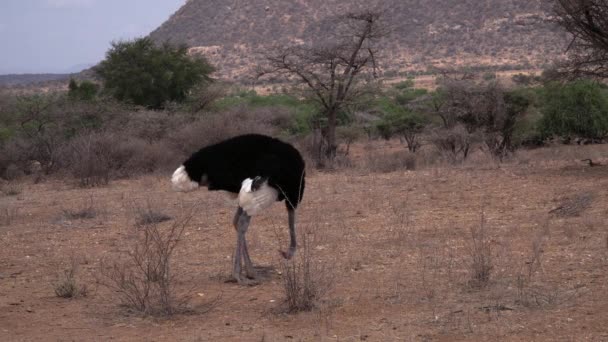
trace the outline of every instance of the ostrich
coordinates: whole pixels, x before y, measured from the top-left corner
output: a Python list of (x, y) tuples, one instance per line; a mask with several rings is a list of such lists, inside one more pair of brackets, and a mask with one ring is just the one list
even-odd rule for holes
[[(173, 190), (186, 192), (205, 186), (211, 191), (221, 190), (236, 194), (238, 201), (238, 207), (234, 216), (233, 223), (237, 233), (237, 241), (232, 276), (240, 285), (253, 285), (257, 276), (248, 252), (245, 236), (252, 217), (257, 215), (277, 201), (285, 200), (288, 216), (290, 243), (288, 251), (281, 253), (285, 259), (290, 259), (296, 251), (295, 210), (302, 199), (305, 182), (305, 164), (299, 152), (291, 145), (274, 138), (262, 135), (250, 134), (235, 137), (201, 149), (186, 160), (172, 175)], [(244, 261), (246, 278), (241, 276), (241, 257)]]

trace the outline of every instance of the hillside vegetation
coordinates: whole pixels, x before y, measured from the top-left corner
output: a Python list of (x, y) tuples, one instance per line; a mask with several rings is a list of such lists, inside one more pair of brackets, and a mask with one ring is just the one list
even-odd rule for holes
[[(387, 63), (383, 66), (389, 75), (404, 71), (425, 70), (430, 66), (490, 65), (513, 69), (542, 67), (564, 51), (566, 42), (564, 33), (547, 21), (547, 15), (542, 1), (508, 0), (461, 1), (457, 0), (424, 1), (420, 0), (395, 0), (381, 1), (373, 0), (371, 5), (378, 4), (388, 13), (387, 20), (395, 29), (392, 35), (383, 42), (382, 56)], [(358, 1), (315, 0), (309, 1), (212, 1), (190, 0), (149, 36), (156, 41), (170, 41), (184, 43), (192, 47), (195, 52), (205, 53), (213, 63), (219, 66), (221, 75), (242, 78), (252, 66), (258, 64), (261, 53), (274, 44), (284, 44), (302, 41), (310, 41), (317, 37), (322, 37), (331, 30), (331, 16), (358, 7)]]

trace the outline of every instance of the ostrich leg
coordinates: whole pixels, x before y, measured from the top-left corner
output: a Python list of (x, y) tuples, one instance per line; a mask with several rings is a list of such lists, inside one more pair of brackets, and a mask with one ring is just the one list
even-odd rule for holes
[(290, 238), (290, 244), (289, 249), (287, 252), (281, 251), (281, 253), (285, 259), (291, 259), (295, 253), (297, 247), (295, 227), (295, 210), (292, 208), (288, 208), (288, 218)]
[(233, 271), (233, 277), (240, 285), (254, 285), (256, 282), (246, 278), (241, 278), (241, 258), (244, 260), (246, 273), (248, 278), (255, 278), (255, 271), (248, 253), (246, 242), (246, 234), (251, 218), (243, 209), (239, 207), (235, 215), (233, 222), (237, 232), (237, 244), (235, 252)]

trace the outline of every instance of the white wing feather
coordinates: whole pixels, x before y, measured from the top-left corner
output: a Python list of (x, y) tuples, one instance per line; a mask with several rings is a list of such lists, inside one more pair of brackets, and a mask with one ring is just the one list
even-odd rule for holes
[(247, 178), (242, 182), (242, 186), (238, 196), (239, 205), (248, 215), (252, 216), (256, 215), (273, 204), (278, 199), (278, 191), (268, 185), (267, 181), (260, 186), (256, 191), (252, 191), (251, 187), (254, 180)]

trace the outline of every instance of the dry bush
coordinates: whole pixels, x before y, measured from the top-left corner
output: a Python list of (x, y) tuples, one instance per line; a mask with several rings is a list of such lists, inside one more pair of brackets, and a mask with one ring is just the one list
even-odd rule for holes
[(328, 269), (316, 259), (313, 252), (314, 248), (311, 243), (309, 235), (304, 230), (301, 237), (300, 249), (292, 260), (285, 260), (281, 267), (283, 276), (282, 279), (285, 301), (288, 313), (295, 313), (305, 311), (310, 311), (318, 307), (321, 300), (325, 298), (328, 293), (332, 288), (334, 284), (333, 278), (330, 274)]
[(163, 142), (156, 142), (150, 143), (138, 138), (124, 138), (116, 147), (113, 166), (113, 173), (120, 177), (129, 177), (161, 170), (167, 171), (173, 169), (183, 159), (183, 155), (179, 153)]
[(148, 143), (158, 142), (166, 136), (171, 134), (177, 129), (182, 126), (186, 120), (184, 116), (178, 115), (170, 115), (165, 111), (149, 111), (143, 110), (125, 114), (125, 117), (112, 123), (111, 132), (119, 132), (126, 137), (136, 139), (140, 139)]
[(168, 144), (178, 151), (183, 155), (188, 155), (204, 146), (207, 146), (238, 135), (249, 133), (256, 133), (272, 135), (276, 131), (273, 125), (277, 124), (273, 120), (279, 120), (282, 112), (278, 112), (272, 109), (266, 108), (249, 110), (244, 107), (237, 107), (221, 113), (210, 113), (194, 122), (190, 122), (170, 136), (168, 138)]
[(451, 163), (459, 163), (464, 161), (468, 157), (472, 147), (478, 138), (476, 135), (469, 133), (465, 127), (461, 125), (448, 129), (443, 128), (434, 130), (430, 136), (430, 141), (444, 157), (448, 161)]
[(92, 133), (74, 138), (67, 146), (64, 152), (65, 156), (65, 166), (83, 187), (93, 187), (107, 184), (113, 178), (134, 176), (159, 170), (171, 170), (183, 156), (165, 144), (158, 142), (150, 143), (140, 138), (135, 138), (113, 133)]
[(2, 187), (2, 192), (7, 196), (15, 196), (21, 194), (23, 190), (22, 186), (16, 183), (12, 183), (10, 182), (8, 183)]
[(320, 144), (323, 142), (322, 138), (319, 132), (316, 131), (310, 134), (298, 137), (297, 137), (293, 143), (300, 152), (307, 165), (307, 171), (311, 171), (315, 168), (322, 168), (329, 163), (328, 159), (326, 157), (323, 153), (323, 149)]
[(95, 218), (98, 214), (98, 210), (95, 208), (94, 201), (92, 197), (90, 197), (89, 200), (80, 207), (75, 209), (62, 209), (62, 216), (66, 219), (70, 220), (79, 219), (91, 219)]
[(400, 152), (388, 153), (381, 152), (379, 153), (371, 153), (366, 156), (365, 167), (372, 172), (387, 173), (402, 170), (416, 170), (416, 156), (413, 154), (406, 151), (398, 151)]
[(128, 308), (146, 315), (171, 315), (183, 311), (189, 300), (188, 296), (179, 294), (176, 287), (180, 277), (174, 270), (173, 258), (175, 250), (183, 235), (185, 229), (192, 217), (191, 212), (183, 215), (165, 230), (157, 224), (148, 224), (140, 227), (135, 244), (127, 256), (126, 260), (109, 262), (104, 260), (101, 264), (101, 283), (117, 293), (122, 304)]
[(476, 288), (483, 288), (489, 283), (493, 267), (492, 247), (490, 239), (487, 235), (487, 227), (484, 213), (482, 211), (479, 226), (471, 226), (470, 231), (469, 251), (471, 259), (470, 268), (470, 279), (469, 284)]
[(228, 92), (229, 88), (227, 84), (216, 82), (207, 85), (196, 87), (191, 91), (188, 102), (189, 107), (192, 112), (201, 112), (206, 110), (212, 106), (216, 101), (226, 96)]
[(63, 271), (59, 278), (57, 282), (53, 284), (54, 291), (57, 297), (64, 298), (71, 298), (86, 297), (88, 293), (87, 285), (81, 285), (76, 281), (76, 276), (78, 269), (78, 263), (76, 258), (72, 257), (70, 267)]
[(65, 165), (72, 175), (79, 180), (79, 185), (83, 187), (92, 187), (109, 184), (111, 172), (112, 167), (111, 163), (115, 162), (112, 157), (113, 157), (117, 139), (109, 134), (93, 133), (91, 134), (78, 136), (71, 141), (68, 145), (65, 152)]

